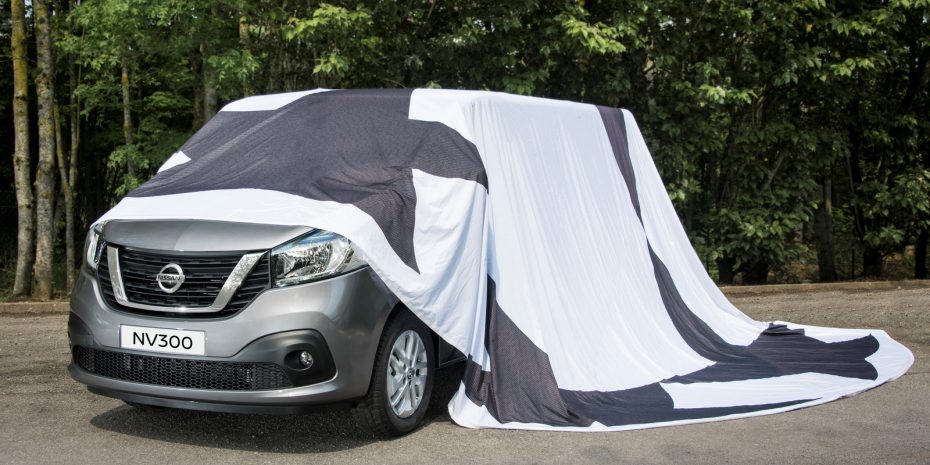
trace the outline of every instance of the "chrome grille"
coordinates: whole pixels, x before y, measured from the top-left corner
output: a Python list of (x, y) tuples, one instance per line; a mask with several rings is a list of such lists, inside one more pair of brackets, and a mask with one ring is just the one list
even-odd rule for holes
[[(98, 265), (97, 277), (103, 296), (111, 306), (133, 312), (163, 314), (167, 316), (184, 316), (217, 317), (237, 312), (249, 304), (259, 294), (270, 287), (270, 268), (268, 254), (228, 254), (203, 253), (191, 254), (163, 253), (133, 249), (108, 244), (107, 254), (113, 253), (112, 262), (105, 256)], [(184, 270), (185, 280), (173, 294), (164, 291), (157, 285), (156, 276), (168, 263), (174, 263)], [(114, 271), (118, 264), (118, 273)]]
[[(120, 268), (127, 300), (136, 303), (169, 307), (205, 307), (211, 305), (231, 272), (241, 258), (241, 254), (213, 256), (189, 256), (169, 255), (138, 251), (124, 248), (119, 252)], [(170, 294), (161, 290), (156, 281), (156, 276), (167, 263), (175, 263), (183, 269), (185, 276), (184, 282), (176, 292)]]
[(246, 306), (259, 294), (270, 287), (271, 279), (269, 254), (265, 254), (254, 267), (247, 277), (239, 287), (230, 301), (223, 311), (227, 313), (237, 312)]

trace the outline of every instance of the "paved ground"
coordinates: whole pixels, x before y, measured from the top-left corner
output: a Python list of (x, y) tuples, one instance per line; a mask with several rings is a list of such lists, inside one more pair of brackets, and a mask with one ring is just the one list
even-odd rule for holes
[(740, 464), (760, 463), (825, 464), (877, 463), (930, 464), (930, 289), (922, 286), (868, 285), (856, 286), (787, 288), (768, 291), (729, 290), (736, 304), (758, 319), (779, 319), (819, 325), (884, 328), (914, 351), (917, 360), (910, 372), (897, 381), (849, 399), (789, 413), (733, 421), (615, 433), (550, 433), (464, 429), (451, 423), (442, 405), (454, 389), (456, 372), (447, 372), (425, 428), (397, 440), (379, 441), (360, 435), (342, 412), (296, 416), (245, 416), (175, 411), (148, 412), (128, 408), (118, 401), (91, 395), (65, 375), (68, 353), (63, 306), (16, 304), (0, 305), (0, 463), (122, 464), (127, 463), (677, 463)]

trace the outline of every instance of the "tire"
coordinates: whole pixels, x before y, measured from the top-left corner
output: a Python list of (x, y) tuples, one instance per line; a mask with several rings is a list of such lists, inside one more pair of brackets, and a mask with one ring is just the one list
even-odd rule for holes
[[(359, 426), (379, 436), (394, 437), (405, 435), (420, 426), (429, 405), (436, 370), (434, 345), (430, 330), (416, 317), (406, 309), (393, 316), (386, 325), (378, 344), (369, 393), (353, 407), (353, 414)], [(415, 347), (417, 337), (423, 349), (416, 352), (413, 363), (409, 362), (410, 357), (404, 357), (410, 351), (402, 351), (399, 355), (394, 349), (398, 343), (403, 349), (410, 340)], [(392, 393), (396, 401), (392, 407)], [(398, 393), (402, 394), (398, 402)]]

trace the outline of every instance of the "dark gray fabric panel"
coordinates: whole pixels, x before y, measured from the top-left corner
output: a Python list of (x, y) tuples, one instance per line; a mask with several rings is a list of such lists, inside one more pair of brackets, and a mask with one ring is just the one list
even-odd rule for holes
[(744, 380), (805, 373), (819, 373), (859, 379), (874, 380), (878, 377), (877, 369), (865, 359), (875, 353), (879, 347), (878, 341), (872, 335), (847, 341), (828, 343), (809, 337), (801, 333), (769, 333), (767, 329), (743, 351), (751, 357), (716, 362), (704, 369), (689, 374), (671, 378), (668, 382), (687, 383)]
[(565, 402), (575, 408), (577, 413), (607, 426), (618, 426), (711, 418), (767, 410), (801, 404), (816, 399), (803, 399), (787, 402), (741, 406), (705, 408), (675, 409), (671, 398), (657, 382), (642, 387), (619, 391), (608, 392), (588, 391), (563, 391)]
[(636, 186), (635, 178), (629, 154), (629, 147), (624, 118), (621, 110), (616, 108), (601, 106), (596, 106), (599, 112), (607, 133), (610, 144), (616, 161), (619, 167), (624, 180), (630, 194), (631, 201), (638, 217), (641, 218), (641, 209)]
[(485, 345), (490, 356), (491, 372), (486, 372), (470, 359), (463, 379), (468, 397), (478, 405), (485, 405), (499, 422), (532, 422), (558, 426), (584, 426), (590, 424), (589, 420), (577, 417), (563, 401), (546, 353), (539, 349), (514, 323), (500, 307), (496, 300), (496, 284), (489, 278), (488, 283)]
[(487, 187), (487, 177), (475, 146), (455, 131), (441, 123), (410, 120), (408, 116), (412, 89), (392, 90), (354, 90), (332, 91), (307, 95), (275, 110), (218, 113), (180, 149), (192, 160), (181, 167), (165, 170), (128, 195), (139, 197), (224, 189), (254, 188), (274, 190), (317, 200), (326, 200), (356, 205), (375, 220), (396, 252), (408, 266), (418, 271), (413, 249), (413, 233), (416, 197), (412, 181), (412, 169), (418, 169), (433, 175), (474, 181)]

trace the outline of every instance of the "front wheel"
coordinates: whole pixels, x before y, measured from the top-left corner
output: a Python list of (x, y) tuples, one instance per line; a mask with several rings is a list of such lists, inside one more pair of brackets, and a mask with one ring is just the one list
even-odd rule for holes
[(353, 410), (354, 416), (361, 426), (377, 434), (387, 436), (399, 436), (410, 432), (420, 424), (428, 407), (433, 385), (433, 360), (434, 352), (433, 341), (429, 329), (409, 311), (403, 311), (393, 317), (386, 326), (379, 343), (369, 393)]

